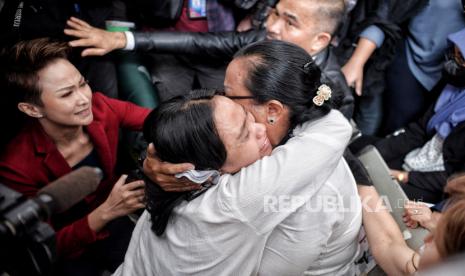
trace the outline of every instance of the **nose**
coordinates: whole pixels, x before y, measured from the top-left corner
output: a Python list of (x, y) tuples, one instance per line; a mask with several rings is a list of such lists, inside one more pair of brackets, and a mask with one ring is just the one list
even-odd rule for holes
[(270, 15), (267, 20), (266, 23), (266, 25), (267, 33), (273, 36), (279, 35), (280, 31), (280, 21), (282, 20), (277, 19), (273, 19), (273, 16)]
[(77, 93), (76, 92), (77, 96), (77, 101), (79, 105), (85, 105), (89, 103), (89, 98), (86, 93), (86, 91), (84, 91), (80, 89), (79, 89)]

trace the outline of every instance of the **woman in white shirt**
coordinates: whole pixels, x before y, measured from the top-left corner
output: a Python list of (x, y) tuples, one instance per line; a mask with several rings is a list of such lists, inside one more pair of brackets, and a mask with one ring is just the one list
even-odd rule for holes
[[(218, 96), (199, 99), (177, 99), (158, 108), (146, 122), (145, 133), (149, 141), (154, 142), (161, 159), (171, 162), (192, 162), (203, 175), (207, 168), (224, 172), (218, 179), (217, 183), (199, 194), (186, 193), (166, 194), (152, 184), (147, 192), (149, 213), (145, 212), (137, 224), (124, 264), (117, 270), (116, 275), (252, 275), (259, 274), (292, 275), (301, 274), (307, 269), (307, 273), (320, 275), (350, 273), (351, 264), (357, 251), (357, 236), (361, 221), (361, 208), (353, 178), (342, 156), (351, 134), (350, 125), (338, 111), (331, 111), (329, 89), (320, 83), (320, 72), (307, 53), (296, 46), (280, 41), (266, 41), (246, 47), (233, 62), (238, 61), (243, 70), (238, 70), (235, 77), (246, 77), (253, 84), (255, 77), (264, 80), (268, 87), (262, 87), (276, 98), (264, 104), (243, 107), (226, 98)], [(191, 111), (198, 105), (210, 108), (210, 122), (206, 112)], [(238, 100), (253, 100), (252, 96), (233, 95)], [(266, 135), (263, 125), (257, 122), (266, 115)], [(271, 156), (266, 156), (271, 149), (270, 144), (276, 147)], [(228, 174), (248, 165), (234, 175)], [(329, 199), (331, 209), (324, 201)]]

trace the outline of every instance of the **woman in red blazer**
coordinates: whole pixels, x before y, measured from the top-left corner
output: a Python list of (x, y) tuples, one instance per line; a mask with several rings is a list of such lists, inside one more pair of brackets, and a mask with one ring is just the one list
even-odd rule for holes
[(118, 134), (120, 127), (141, 131), (143, 121), (150, 111), (130, 103), (109, 98), (99, 93), (92, 94), (90, 87), (80, 73), (67, 59), (68, 46), (64, 43), (54, 42), (47, 39), (37, 39), (18, 43), (4, 56), (8, 60), (7, 71), (5, 75), (8, 97), (15, 100), (17, 107), (28, 118), (23, 128), (7, 146), (0, 156), (0, 182), (28, 196), (33, 196), (45, 185), (81, 166), (87, 165), (100, 167), (105, 175), (95, 192), (58, 218), (52, 218), (52, 224), (56, 230), (57, 248), (58, 256), (62, 259), (77, 258), (96, 242), (106, 238), (109, 234), (105, 226), (110, 222), (143, 207), (144, 183), (140, 180), (124, 185), (126, 176), (119, 177), (115, 173)]

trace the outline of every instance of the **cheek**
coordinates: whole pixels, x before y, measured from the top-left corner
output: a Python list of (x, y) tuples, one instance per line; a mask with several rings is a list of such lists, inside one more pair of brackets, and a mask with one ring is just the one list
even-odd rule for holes
[(266, 132), (269, 140), (272, 146), (274, 147), (278, 145), (280, 141), (279, 137), (278, 136), (275, 131), (274, 127), (273, 126), (269, 124), (265, 124), (266, 128)]
[(89, 100), (90, 102), (92, 99), (92, 92), (91, 88), (87, 85), (87, 87), (85, 91), (85, 94), (86, 96)]

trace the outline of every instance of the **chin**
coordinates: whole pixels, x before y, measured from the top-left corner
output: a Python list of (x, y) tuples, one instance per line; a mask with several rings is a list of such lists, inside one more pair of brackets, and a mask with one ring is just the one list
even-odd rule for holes
[(93, 116), (91, 113), (87, 118), (83, 119), (80, 120), (79, 125), (84, 126), (86, 126), (92, 123), (93, 121)]

